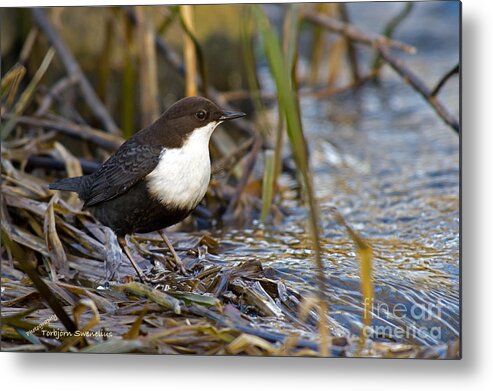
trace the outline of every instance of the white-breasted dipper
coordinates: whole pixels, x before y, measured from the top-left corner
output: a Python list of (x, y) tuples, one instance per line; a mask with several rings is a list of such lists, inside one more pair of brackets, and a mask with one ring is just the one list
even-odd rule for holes
[[(131, 256), (126, 244), (125, 234), (144, 233), (160, 230), (182, 221), (194, 210), (206, 193), (211, 175), (211, 169), (209, 151), (209, 140), (216, 127), (224, 121), (243, 117), (245, 113), (224, 111), (208, 99), (201, 97), (188, 97), (178, 101), (167, 110), (150, 126), (141, 130), (128, 140), (92, 174), (83, 176), (64, 179), (49, 185), (49, 189), (76, 192), (84, 203), (83, 208), (87, 208), (97, 220), (114, 231), (121, 246), (142, 280), (143, 275)], [(179, 259), (165, 235), (163, 238), (177, 260)]]

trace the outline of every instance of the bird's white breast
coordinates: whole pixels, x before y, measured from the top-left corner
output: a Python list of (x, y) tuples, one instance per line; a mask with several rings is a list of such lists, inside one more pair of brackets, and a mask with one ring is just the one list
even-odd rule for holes
[(219, 123), (217, 122), (212, 122), (202, 128), (195, 129), (189, 136), (181, 148), (167, 149), (162, 150), (159, 162), (155, 169), (147, 176), (147, 183), (148, 189), (151, 195), (159, 200), (164, 205), (176, 207), (190, 210), (195, 208), (204, 196), (207, 190), (211, 175), (211, 169), (209, 151), (209, 142), (211, 135), (215, 128)]

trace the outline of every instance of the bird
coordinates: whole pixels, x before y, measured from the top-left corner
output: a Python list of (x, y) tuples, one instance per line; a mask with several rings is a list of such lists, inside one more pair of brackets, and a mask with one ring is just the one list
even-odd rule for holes
[[(142, 281), (146, 278), (131, 255), (126, 243), (126, 235), (158, 231), (176, 224), (186, 218), (197, 206), (206, 194), (211, 176), (211, 167), (209, 149), (209, 141), (214, 130), (223, 122), (243, 117), (245, 113), (224, 110), (208, 99), (200, 96), (185, 97), (172, 105), (153, 123), (136, 133), (129, 139), (92, 174), (62, 179), (48, 186), (52, 190), (75, 192), (83, 203), (82, 208), (88, 210), (99, 222), (108, 227), (116, 234), (118, 242)], [(162, 234), (163, 239), (179, 265), (183, 268), (179, 258), (166, 236)]]

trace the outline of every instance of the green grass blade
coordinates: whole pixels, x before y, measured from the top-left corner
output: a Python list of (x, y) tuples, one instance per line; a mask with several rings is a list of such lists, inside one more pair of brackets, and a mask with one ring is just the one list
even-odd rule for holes
[(259, 6), (254, 7), (258, 27), (263, 43), (264, 50), (269, 64), (270, 70), (275, 82), (278, 96), (278, 102), (287, 124), (287, 131), (296, 164), (302, 178), (310, 213), (309, 224), (314, 249), (317, 272), (316, 274), (318, 286), (317, 293), (319, 298), (321, 315), (320, 319), (321, 355), (328, 355), (329, 350), (328, 343), (328, 330), (326, 323), (328, 301), (326, 297), (327, 285), (321, 254), (320, 236), (317, 204), (314, 194), (308, 160), (306, 141), (303, 132), (299, 107), (296, 92), (294, 91), (290, 64), (286, 64), (285, 57), (282, 50), (279, 38), (272, 28), (267, 17)]

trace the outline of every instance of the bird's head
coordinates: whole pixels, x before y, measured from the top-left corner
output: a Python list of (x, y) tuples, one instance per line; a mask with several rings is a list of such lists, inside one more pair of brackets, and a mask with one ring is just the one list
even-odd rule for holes
[(203, 97), (194, 96), (196, 97), (188, 97), (180, 100), (174, 104), (164, 113), (163, 118), (166, 122), (166, 127), (181, 136), (184, 141), (193, 136), (203, 138), (208, 141), (214, 130), (220, 123), (245, 116), (243, 112), (236, 112), (226, 111), (220, 108), (213, 102)]

